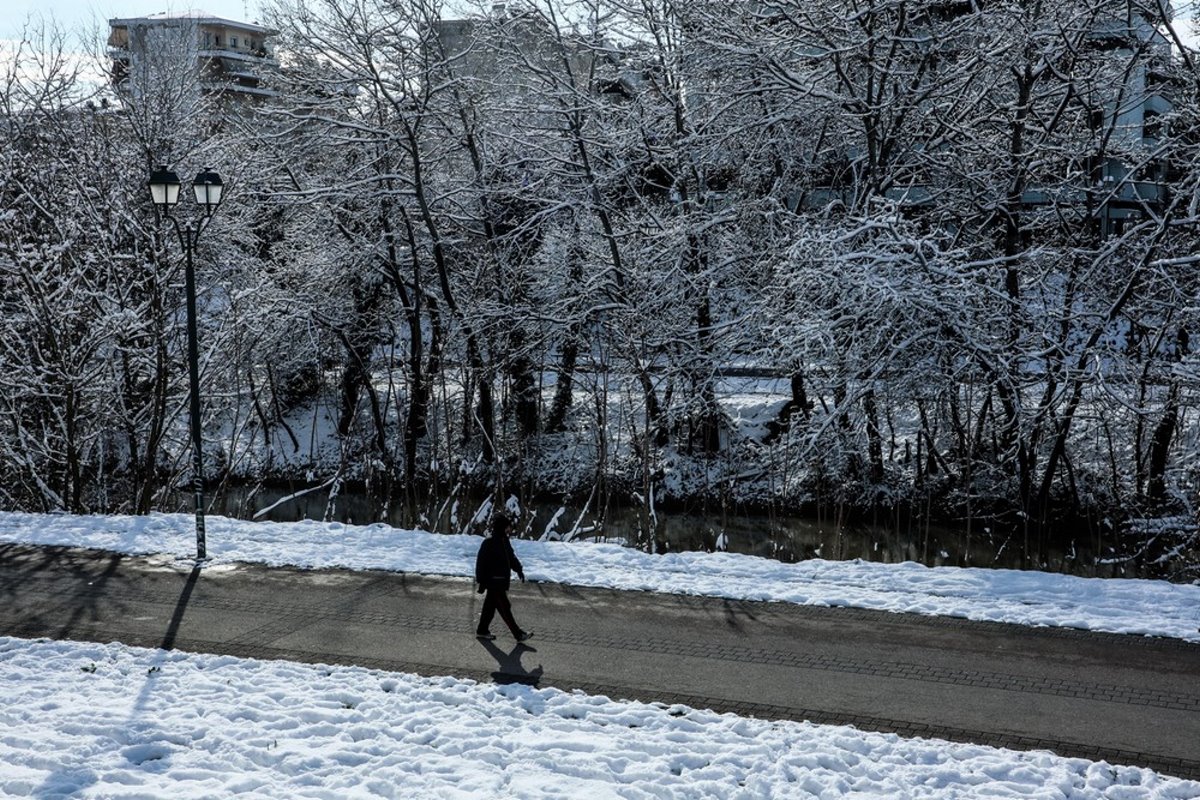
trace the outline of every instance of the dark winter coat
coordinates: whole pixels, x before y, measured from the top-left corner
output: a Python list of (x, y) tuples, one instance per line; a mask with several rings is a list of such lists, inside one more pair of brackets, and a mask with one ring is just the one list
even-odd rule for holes
[(476, 581), (482, 589), (494, 589), (507, 590), (510, 584), (511, 572), (515, 572), (524, 581), (523, 568), (512, 547), (510, 539), (506, 536), (501, 537), (491, 536), (482, 542), (476, 559), (475, 576)]

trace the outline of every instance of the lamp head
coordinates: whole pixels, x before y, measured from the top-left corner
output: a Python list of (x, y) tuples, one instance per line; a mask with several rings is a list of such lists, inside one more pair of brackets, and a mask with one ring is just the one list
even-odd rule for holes
[(176, 173), (170, 170), (164, 165), (160, 165), (156, 170), (152, 171), (149, 181), (149, 186), (155, 207), (164, 207), (168, 210), (178, 203), (181, 184)]
[(221, 202), (223, 193), (223, 183), (219, 175), (208, 168), (197, 174), (193, 182), (193, 189), (196, 201), (207, 213), (212, 213)]

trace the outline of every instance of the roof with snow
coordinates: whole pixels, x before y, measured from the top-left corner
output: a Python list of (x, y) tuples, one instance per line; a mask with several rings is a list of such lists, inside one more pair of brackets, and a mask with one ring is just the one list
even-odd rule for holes
[(257, 23), (244, 22), (220, 17), (200, 9), (190, 9), (178, 11), (166, 11), (144, 16), (124, 18), (114, 18), (109, 20), (110, 27), (126, 27), (137, 22), (148, 23), (160, 22), (165, 23), (177, 20), (190, 20), (200, 24), (218, 25), (237, 28), (270, 35), (278, 32)]

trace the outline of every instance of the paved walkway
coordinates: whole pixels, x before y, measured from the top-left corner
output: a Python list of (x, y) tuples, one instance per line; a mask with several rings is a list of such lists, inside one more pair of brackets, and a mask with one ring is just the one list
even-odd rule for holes
[(308, 571), (244, 565), (181, 570), (165, 560), (69, 549), (0, 545), (0, 635), (102, 641), (254, 657), (356, 665), (392, 670), (578, 689), (619, 698), (678, 703), (763, 717), (849, 724), (865, 729), (1025, 749), (1046, 748), (1061, 754), (1151, 767), (1167, 774), (1200, 780), (1200, 645), (1170, 640), (971, 622), (945, 618), (584, 588), (555, 584), (516, 584), (512, 593), (517, 620), (536, 633), (529, 645), (515, 645), (496, 619), (496, 642), (480, 642), (471, 636), (480, 605), (469, 580), (384, 572)]

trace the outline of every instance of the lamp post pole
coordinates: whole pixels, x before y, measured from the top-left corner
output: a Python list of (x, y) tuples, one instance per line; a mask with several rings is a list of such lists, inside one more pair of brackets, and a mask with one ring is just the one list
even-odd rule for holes
[(193, 252), (198, 234), (194, 224), (189, 222), (181, 233), (186, 257), (185, 280), (189, 373), (189, 409), (192, 446), (192, 485), (194, 500), (197, 559), (206, 559), (206, 534), (204, 512), (204, 489), (198, 344), (198, 334)]
[(205, 559), (207, 550), (204, 511), (204, 490), (197, 311), (194, 265), (194, 252), (201, 232), (222, 200), (223, 186), (219, 175), (207, 169), (197, 174), (192, 186), (197, 204), (203, 209), (204, 217), (200, 224), (190, 221), (183, 227), (170, 211), (178, 202), (181, 185), (177, 175), (161, 165), (150, 177), (149, 186), (156, 211), (170, 220), (185, 255), (185, 284), (187, 324), (189, 382), (189, 409), (192, 452), (192, 490), (194, 499), (197, 559)]

